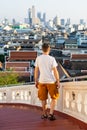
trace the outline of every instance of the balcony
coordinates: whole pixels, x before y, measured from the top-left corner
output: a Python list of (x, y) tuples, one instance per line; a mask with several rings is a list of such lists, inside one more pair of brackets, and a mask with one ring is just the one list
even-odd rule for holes
[[(0, 90), (0, 117), (1, 115), (0, 124), (0, 130), (48, 130), (46, 129), (55, 130), (87, 130), (87, 80), (83, 81), (79, 81), (75, 80), (71, 81), (70, 79), (70, 82), (61, 82), (61, 87), (59, 90), (60, 93), (60, 97), (55, 108), (55, 113), (57, 120), (53, 121), (49, 121), (48, 119), (44, 120), (43, 120), (40, 118), (41, 114), (41, 104), (37, 96), (37, 90), (34, 85), (35, 84), (22, 85), (18, 86), (6, 87), (1, 87)], [(49, 112), (50, 102), (50, 97), (48, 100), (48, 110)]]

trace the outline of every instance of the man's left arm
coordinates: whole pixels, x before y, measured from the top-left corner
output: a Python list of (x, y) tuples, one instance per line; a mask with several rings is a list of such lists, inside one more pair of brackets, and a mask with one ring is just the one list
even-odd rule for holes
[(34, 75), (35, 85), (37, 89), (38, 87), (38, 80), (39, 72), (39, 68), (37, 67), (36, 66), (34, 71)]

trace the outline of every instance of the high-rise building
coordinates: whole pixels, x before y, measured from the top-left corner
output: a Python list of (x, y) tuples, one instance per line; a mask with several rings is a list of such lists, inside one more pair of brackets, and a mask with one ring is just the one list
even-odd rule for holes
[(32, 6), (32, 25), (36, 24), (35, 23), (35, 6)]
[(41, 12), (38, 12), (37, 15), (37, 16), (41, 22), (42, 19), (41, 18)]
[(43, 21), (45, 24), (46, 20), (46, 13), (43, 13)]
[(60, 18), (57, 16), (56, 16), (53, 21), (56, 26), (59, 25), (60, 26), (61, 25)]
[(68, 18), (66, 24), (69, 25), (71, 24), (70, 18)]
[[(27, 22), (31, 25), (29, 26), (32, 26), (36, 24), (40, 24), (40, 23), (42, 20), (41, 16), (41, 12), (38, 12), (37, 14), (37, 18), (35, 15), (35, 6), (32, 6), (32, 8), (29, 8), (28, 11), (28, 16), (29, 22)], [(46, 18), (45, 15), (43, 16), (45, 21)]]
[(61, 25), (65, 25), (65, 19), (61, 19)]
[(29, 24), (29, 18), (24, 18), (24, 23)]
[(13, 17), (12, 22), (12, 24), (15, 25), (16, 23), (16, 21)]
[(31, 8), (29, 8), (28, 13), (29, 24), (32, 25), (32, 13)]
[(84, 24), (84, 19), (80, 19), (80, 24)]

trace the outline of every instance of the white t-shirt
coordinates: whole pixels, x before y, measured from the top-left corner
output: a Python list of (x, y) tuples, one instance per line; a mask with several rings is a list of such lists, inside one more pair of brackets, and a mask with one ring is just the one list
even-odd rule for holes
[(57, 67), (57, 63), (55, 59), (55, 58), (49, 55), (41, 54), (43, 55), (41, 55), (36, 58), (35, 65), (37, 67), (39, 67), (40, 74), (39, 77), (39, 82), (42, 83), (54, 83), (56, 80), (53, 73), (52, 69), (53, 67)]

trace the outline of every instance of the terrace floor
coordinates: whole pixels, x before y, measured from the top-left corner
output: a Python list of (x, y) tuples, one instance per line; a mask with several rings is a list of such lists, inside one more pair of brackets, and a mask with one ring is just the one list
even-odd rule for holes
[(49, 130), (47, 129), (51, 130), (87, 130), (86, 123), (84, 126), (85, 126), (84, 129), (82, 127), (83, 125), (82, 124), (78, 125), (79, 124), (75, 121), (71, 119), (70, 119), (65, 115), (55, 111), (56, 119), (55, 121), (50, 121), (47, 119), (44, 120), (40, 118), (41, 116), (41, 108), (39, 107), (32, 106), (20, 104), (11, 104), (13, 105), (7, 104), (0, 104), (0, 130)]

